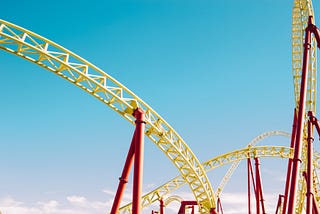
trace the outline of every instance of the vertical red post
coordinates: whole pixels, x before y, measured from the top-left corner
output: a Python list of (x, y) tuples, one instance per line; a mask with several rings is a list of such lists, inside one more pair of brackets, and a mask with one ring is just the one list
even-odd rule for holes
[(218, 214), (218, 213), (215, 208), (213, 208), (210, 210), (210, 214)]
[(261, 188), (259, 177), (259, 162), (257, 158), (253, 159), (255, 160), (255, 168), (256, 178), (255, 176), (256, 182), (256, 214), (260, 214), (260, 199), (261, 201), (260, 186)]
[(130, 171), (133, 162), (134, 156), (135, 139), (135, 135), (134, 133), (132, 140), (127, 156), (126, 160), (121, 177), (119, 179), (119, 183), (118, 187), (113, 204), (110, 214), (115, 214), (118, 212), (126, 184), (127, 184)]
[(219, 197), (217, 200), (217, 212), (223, 214), (223, 209), (222, 205), (221, 200)]
[(278, 198), (277, 206), (275, 214), (279, 214), (281, 211), (281, 206), (283, 205), (283, 201), (284, 195), (282, 195), (280, 194)]
[(247, 183), (248, 187), (247, 185), (248, 189), (248, 214), (251, 214), (251, 178), (250, 180), (251, 172), (251, 163), (249, 157), (247, 160), (247, 172), (248, 178)]
[(312, 178), (313, 170), (312, 164), (313, 154), (313, 150), (312, 152), (313, 146), (312, 146), (314, 138), (313, 137), (313, 126), (310, 120), (312, 120), (312, 118), (311, 117), (308, 121), (308, 125), (307, 127), (308, 131), (308, 135), (307, 139), (308, 143), (307, 148), (307, 155), (308, 159), (307, 166), (307, 183), (306, 202), (306, 214), (312, 214), (313, 204), (313, 197), (312, 186), (313, 176)]
[(258, 158), (254, 158), (256, 167), (256, 185), (259, 186), (255, 189), (257, 189), (257, 192), (259, 196), (259, 200), (260, 200), (259, 202), (261, 206), (262, 210), (262, 213), (265, 214), (266, 214), (265, 210), (264, 201), (263, 193), (262, 180), (260, 170), (260, 163)]
[(158, 201), (160, 201), (160, 214), (164, 214), (164, 202), (162, 198)]
[[(308, 66), (309, 56), (309, 51), (311, 47), (311, 31), (307, 26), (306, 31), (304, 46), (303, 64), (302, 69), (302, 75), (300, 89), (300, 99), (298, 108), (297, 128), (295, 144), (294, 149), (294, 155), (292, 167), (292, 173), (291, 177), (289, 197), (288, 204), (288, 214), (293, 214), (295, 209), (296, 200), (296, 196), (298, 181), (298, 176), (300, 163), (302, 139), (303, 135), (303, 131), (305, 116), (306, 89), (307, 85)], [(308, 25), (312, 25), (312, 18), (309, 17)]]
[(143, 163), (144, 141), (144, 137), (145, 119), (145, 115), (143, 110), (139, 108), (137, 108), (133, 114), (136, 119), (135, 124), (136, 122), (135, 141), (135, 155), (134, 166), (133, 187), (133, 194), (132, 213), (135, 214), (140, 214), (141, 212), (141, 203), (142, 189), (143, 167)]
[(192, 205), (191, 210), (192, 208), (191, 213), (192, 214), (194, 214), (194, 205)]
[[(282, 213), (285, 214), (287, 210), (287, 205), (289, 189), (291, 180), (292, 166), (292, 158), (289, 158), (288, 163), (287, 173), (286, 178), (285, 191), (283, 205), (282, 209)], [(293, 149), (295, 144), (296, 131), (297, 115), (296, 109), (294, 109), (294, 117), (293, 121), (292, 130), (291, 139), (290, 148)]]
[(319, 207), (318, 209), (318, 204), (316, 203), (318, 203), (315, 197), (313, 197), (313, 214), (320, 214)]

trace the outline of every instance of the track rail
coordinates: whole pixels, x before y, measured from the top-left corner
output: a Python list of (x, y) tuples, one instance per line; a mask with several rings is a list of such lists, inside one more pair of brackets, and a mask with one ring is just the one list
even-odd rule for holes
[[(308, 18), (310, 15), (314, 17), (312, 2), (311, 0), (294, 0), (294, 3), (292, 13), (292, 71), (294, 86), (294, 93), (297, 110), (299, 107), (300, 85), (301, 79), (303, 50), (304, 36), (304, 32), (308, 22)], [(312, 43), (309, 66), (308, 87), (306, 105), (306, 111), (311, 111), (316, 112), (316, 72), (317, 68), (316, 57), (316, 42), (314, 37), (312, 37)]]
[[(292, 11), (292, 71), (294, 87), (294, 92), (296, 107), (297, 111), (299, 108), (300, 86), (302, 72), (303, 44), (304, 44), (305, 28), (307, 27), (308, 19), (310, 15), (314, 17), (314, 13), (312, 4), (312, 0), (294, 0), (294, 3)], [(317, 50), (316, 42), (314, 37), (312, 37), (312, 43), (310, 51), (310, 57), (309, 64), (307, 92), (306, 99), (306, 112), (311, 111), (315, 113), (316, 111), (316, 90), (317, 86), (316, 79), (317, 63), (316, 48)], [(306, 189), (305, 180), (302, 174), (306, 169), (306, 141), (307, 140), (303, 140), (302, 162), (299, 171), (298, 188), (298, 192), (296, 200), (296, 208), (295, 213), (300, 214), (304, 208), (305, 200)], [(306, 131), (304, 131), (304, 139), (306, 135)]]
[[(275, 136), (282, 136), (290, 138), (291, 136), (291, 134), (282, 131), (274, 130), (275, 131), (271, 131), (263, 133), (260, 135), (256, 137), (248, 143), (247, 147), (257, 146), (255, 145), (259, 144), (257, 143), (268, 137)], [(230, 166), (230, 167), (225, 175), (222, 179), (220, 183), (217, 188), (216, 195), (217, 198), (219, 198), (222, 191), (236, 169), (239, 165), (240, 164), (240, 160), (235, 162)]]
[(133, 111), (138, 107), (144, 110), (146, 119), (146, 135), (151, 141), (155, 143), (158, 147), (172, 162), (176, 166), (183, 178), (189, 185), (198, 204), (203, 208), (201, 212), (207, 212), (216, 206), (214, 193), (211, 185), (203, 167), (197, 158), (185, 142), (173, 128), (158, 114), (148, 105), (131, 91), (109, 75), (89, 62), (79, 56), (59, 45), (43, 37), (23, 28), (3, 20), (0, 20), (0, 48), (6, 51), (28, 60), (50, 71), (67, 80), (85, 91), (105, 104), (133, 124), (135, 119), (132, 115)]
[[(291, 148), (282, 146), (259, 146), (255, 147), (247, 147), (224, 154), (215, 157), (203, 163), (203, 165), (206, 171), (207, 172), (230, 163), (238, 162), (245, 159), (259, 157), (272, 157), (289, 158), (293, 157), (293, 151)], [(143, 196), (142, 203), (142, 207), (146, 207), (164, 197), (164, 196), (181, 187), (185, 184), (185, 180), (180, 176), (178, 176), (163, 185), (147, 194)], [(131, 207), (132, 203), (130, 203), (120, 208), (120, 213), (123, 214), (127, 213), (131, 213)]]

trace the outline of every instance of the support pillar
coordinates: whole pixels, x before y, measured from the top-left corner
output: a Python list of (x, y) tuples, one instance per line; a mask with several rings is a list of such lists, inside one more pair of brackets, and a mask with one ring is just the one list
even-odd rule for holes
[[(289, 190), (290, 185), (291, 181), (292, 165), (293, 159), (291, 158), (289, 158), (288, 163), (287, 173), (286, 178), (285, 191), (283, 205), (282, 209), (282, 213), (285, 214), (287, 210), (287, 206)], [(297, 118), (297, 112), (295, 108), (294, 110), (294, 117), (293, 121), (292, 130), (291, 139), (290, 148), (293, 149), (295, 144), (296, 131), (297, 127), (296, 128)]]
[(312, 164), (313, 156), (313, 146), (312, 146), (314, 138), (313, 137), (313, 127), (311, 121), (309, 121), (313, 118), (309, 118), (307, 127), (308, 131), (308, 135), (307, 139), (308, 143), (307, 148), (307, 155), (308, 159), (307, 164), (307, 174), (306, 172), (307, 180), (306, 178), (307, 183), (306, 202), (306, 214), (312, 214), (313, 204), (313, 193), (312, 189), (313, 173), (313, 162)]
[(135, 124), (136, 122), (135, 143), (135, 150), (134, 171), (133, 182), (132, 209), (132, 213), (135, 214), (140, 214), (141, 212), (141, 202), (142, 190), (143, 168), (143, 164), (144, 142), (144, 134), (145, 122), (144, 113), (142, 109), (139, 108), (135, 110), (134, 114), (133, 114), (136, 119)]
[(127, 156), (126, 160), (122, 173), (121, 177), (119, 179), (119, 183), (118, 187), (110, 214), (115, 214), (118, 212), (124, 191), (126, 184), (127, 184), (130, 171), (133, 162), (134, 156), (135, 137), (135, 133), (134, 133), (129, 150)]
[[(302, 144), (303, 130), (305, 118), (305, 111), (307, 80), (308, 73), (309, 55), (309, 51), (311, 47), (311, 30), (307, 27), (305, 34), (304, 50), (303, 59), (302, 73), (300, 89), (300, 99), (298, 108), (297, 127), (295, 143), (294, 150), (294, 154), (292, 168), (291, 180), (290, 185), (288, 205), (288, 214), (292, 214), (295, 212), (296, 202), (296, 198), (298, 182), (298, 175), (300, 166), (301, 148)], [(308, 25), (312, 25), (312, 18), (309, 18)]]
[(130, 146), (122, 173), (121, 177), (118, 179), (120, 180), (113, 204), (110, 214), (116, 214), (118, 213), (121, 201), (128, 178), (133, 161), (134, 160), (133, 186), (132, 203), (132, 214), (140, 214), (141, 212), (142, 185), (143, 167), (144, 138), (144, 127), (145, 129), (144, 113), (142, 109), (138, 108), (134, 111), (133, 115), (136, 119), (136, 126), (134, 134)]
[(165, 207), (163, 199), (162, 198), (158, 201), (160, 201), (160, 214), (164, 214), (164, 207)]

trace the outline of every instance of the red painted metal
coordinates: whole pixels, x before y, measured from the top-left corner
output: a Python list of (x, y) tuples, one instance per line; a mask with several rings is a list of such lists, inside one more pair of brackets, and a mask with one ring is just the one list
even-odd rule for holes
[(217, 211), (219, 214), (223, 214), (224, 213), (223, 210), (221, 201), (220, 196), (217, 200)]
[(253, 170), (250, 157), (247, 160), (248, 174), (247, 172), (248, 180), (247, 182), (248, 186), (248, 213), (251, 214), (251, 180), (253, 186), (256, 199), (256, 214), (260, 214), (262, 209), (262, 213), (264, 214), (266, 213), (265, 210), (263, 193), (262, 182), (260, 171), (260, 163), (258, 158), (254, 158), (255, 162), (255, 176)]
[(320, 214), (319, 208), (317, 204), (317, 201), (315, 197), (313, 197), (313, 214)]
[(194, 214), (194, 205), (192, 205), (191, 208), (191, 214)]
[(164, 207), (165, 207), (163, 199), (162, 198), (158, 201), (160, 201), (160, 214), (164, 214)]
[[(288, 161), (287, 173), (286, 178), (285, 191), (283, 205), (282, 209), (282, 213), (286, 213), (287, 207), (288, 195), (291, 178), (292, 168), (292, 164), (293, 160), (291, 157)], [(294, 116), (292, 128), (291, 140), (290, 147), (291, 148), (293, 149), (295, 144), (296, 130), (297, 116), (297, 112), (295, 108), (294, 110)]]
[(250, 175), (251, 170), (252, 166), (251, 168), (251, 163), (250, 159), (247, 159), (247, 174), (248, 178), (247, 176), (248, 193), (247, 191), (248, 195), (248, 214), (251, 214), (251, 182)]
[(133, 114), (136, 119), (135, 124), (136, 122), (135, 143), (135, 148), (134, 171), (133, 182), (132, 209), (132, 213), (135, 214), (140, 214), (141, 212), (142, 185), (143, 171), (143, 163), (144, 141), (144, 133), (145, 123), (144, 119), (145, 116), (143, 110), (139, 108), (137, 108), (134, 112), (134, 114)]
[[(248, 198), (250, 202), (248, 202), (249, 205), (248, 210), (251, 214), (251, 190), (250, 185), (251, 187), (251, 182), (252, 180), (253, 191), (255, 195), (256, 199), (257, 199), (258, 192), (257, 190), (255, 178), (253, 169), (252, 165), (251, 160), (250, 158), (247, 159), (248, 163)], [(259, 200), (256, 200), (256, 207), (260, 206), (259, 205)], [(251, 176), (251, 180), (250, 178)]]
[(283, 206), (284, 199), (284, 195), (279, 194), (277, 205), (276, 211), (275, 214), (280, 214), (281, 208), (282, 204)]
[(308, 143), (307, 152), (308, 156), (307, 171), (305, 174), (305, 178), (307, 183), (307, 194), (306, 192), (307, 200), (307, 214), (311, 213), (312, 211), (312, 214), (319, 214), (319, 208), (317, 204), (317, 202), (314, 196), (312, 187), (313, 181), (313, 166), (312, 162), (313, 158), (313, 143), (314, 139), (313, 132), (313, 126), (315, 126), (318, 134), (320, 137), (320, 125), (318, 120), (314, 115), (312, 111), (309, 111), (308, 114), (309, 118), (308, 125), (308, 139), (307, 137)]
[(256, 179), (255, 177), (256, 181), (256, 195), (255, 193), (256, 199), (256, 214), (260, 214), (260, 189), (259, 180), (257, 178), (258, 177), (257, 172), (257, 165), (256, 167)]
[(132, 164), (134, 159), (134, 170), (133, 181), (132, 214), (141, 214), (141, 206), (142, 184), (143, 160), (144, 136), (144, 123), (145, 125), (144, 116), (144, 111), (139, 108), (135, 110), (133, 115), (136, 119), (136, 127), (128, 153), (121, 177), (118, 179), (120, 180), (113, 204), (111, 214), (116, 214), (118, 212), (123, 194), (129, 175)]
[(180, 209), (179, 210), (178, 214), (185, 214), (186, 208), (186, 206), (190, 206), (189, 205), (193, 206), (197, 205), (197, 201), (181, 201)]
[(132, 139), (132, 140), (127, 156), (126, 160), (121, 177), (119, 179), (119, 183), (118, 187), (113, 204), (110, 214), (115, 214), (118, 212), (120, 205), (121, 200), (123, 195), (126, 184), (127, 184), (130, 171), (133, 162), (134, 156), (135, 137), (135, 132)]
[[(311, 32), (308, 26), (305, 33), (304, 52), (303, 58), (302, 75), (300, 89), (300, 97), (297, 121), (297, 126), (295, 143), (294, 148), (294, 153), (291, 178), (289, 196), (288, 205), (288, 214), (293, 214), (295, 209), (297, 188), (298, 182), (298, 176), (300, 163), (302, 139), (303, 135), (303, 129), (305, 117), (305, 112), (306, 92), (307, 82), (308, 70), (309, 52), (311, 45)], [(308, 25), (312, 25), (312, 18), (309, 18)]]
[(300, 99), (298, 108), (299, 108), (298, 112), (297, 123), (296, 135), (294, 147), (294, 154), (292, 166), (292, 171), (291, 175), (290, 188), (288, 196), (288, 210), (287, 214), (293, 214), (295, 209), (297, 187), (298, 183), (297, 181), (298, 177), (300, 162), (301, 162), (300, 158), (301, 154), (302, 136), (304, 126), (305, 112), (306, 91), (307, 83), (308, 69), (309, 55), (309, 51), (311, 47), (311, 34), (313, 33), (316, 39), (318, 48), (320, 48), (320, 34), (318, 29), (313, 23), (313, 18), (311, 15), (308, 20), (308, 25), (305, 31), (305, 36), (304, 49), (303, 60), (302, 73), (300, 93)]
[[(265, 209), (264, 203), (263, 190), (261, 175), (260, 170), (260, 162), (258, 158), (254, 158), (255, 162), (255, 167), (256, 165), (255, 171), (256, 169), (256, 174), (257, 196), (257, 202), (259, 205), (260, 206), (261, 204), (262, 213), (265, 214), (266, 214)], [(260, 214), (260, 209), (259, 212)]]
[(218, 213), (214, 207), (212, 210), (211, 208), (210, 214), (218, 214)]
[(307, 164), (307, 183), (306, 202), (306, 214), (312, 214), (313, 204), (313, 193), (312, 189), (313, 175), (312, 177), (313, 171), (312, 163), (313, 157), (313, 139), (314, 141), (313, 134), (313, 128), (311, 120), (312, 120), (312, 112), (310, 116), (310, 112), (308, 113), (309, 117), (307, 129), (308, 129), (308, 133), (307, 142), (308, 140), (307, 149), (307, 155), (308, 159)]

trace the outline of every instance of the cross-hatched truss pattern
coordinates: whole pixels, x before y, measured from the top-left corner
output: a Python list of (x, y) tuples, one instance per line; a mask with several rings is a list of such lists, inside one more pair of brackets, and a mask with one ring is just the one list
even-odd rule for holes
[[(203, 163), (203, 165), (206, 171), (207, 172), (224, 165), (231, 163), (240, 161), (245, 159), (259, 157), (273, 157), (288, 158), (292, 158), (293, 154), (293, 150), (288, 147), (278, 146), (258, 146), (256, 147), (246, 147), (242, 149), (238, 150), (215, 157)], [(178, 176), (173, 179), (167, 182), (163, 185), (147, 194), (143, 196), (142, 203), (142, 207), (146, 207), (162, 198), (166, 195), (181, 187), (181, 186), (185, 184), (185, 180), (180, 176)], [(131, 213), (131, 207), (132, 203), (129, 203), (120, 208), (120, 213), (123, 214), (127, 213)]]
[(194, 154), (184, 141), (172, 127), (158, 114), (148, 105), (132, 92), (112, 77), (97, 67), (63, 47), (49, 40), (23, 28), (0, 19), (0, 48), (30, 61), (58, 75), (84, 90), (101, 101), (133, 124), (135, 119), (132, 115), (133, 111), (138, 107), (144, 110), (145, 114), (146, 124), (145, 133), (175, 165), (180, 172), (183, 178), (189, 185), (198, 203), (203, 208), (202, 212), (208, 212), (211, 208), (215, 208), (215, 199), (213, 190), (208, 178), (202, 165)]
[[(314, 16), (313, 8), (312, 4), (312, 0), (294, 0), (294, 3), (292, 13), (292, 70), (294, 86), (294, 93), (297, 112), (299, 109), (300, 85), (302, 73), (303, 47), (305, 34), (305, 30), (307, 26), (309, 16)], [(317, 88), (316, 79), (317, 62), (316, 57), (316, 41), (314, 37), (312, 37), (312, 43), (310, 51), (310, 55), (308, 71), (308, 79), (306, 99), (306, 112), (311, 111), (316, 112), (316, 86)], [(301, 213), (304, 208), (305, 201), (306, 187), (304, 178), (302, 175), (306, 169), (307, 157), (305, 148), (307, 144), (306, 139), (307, 134), (305, 129), (304, 133), (303, 142), (304, 146), (303, 147), (301, 161), (302, 159), (301, 165), (299, 170), (298, 191), (296, 202), (296, 208), (295, 213)]]

